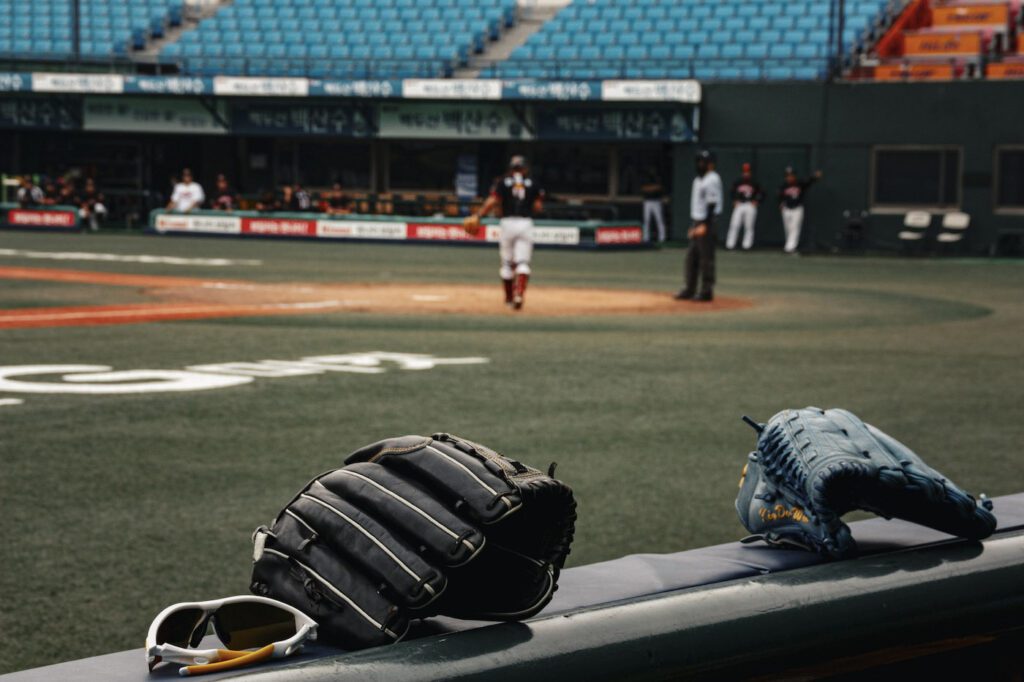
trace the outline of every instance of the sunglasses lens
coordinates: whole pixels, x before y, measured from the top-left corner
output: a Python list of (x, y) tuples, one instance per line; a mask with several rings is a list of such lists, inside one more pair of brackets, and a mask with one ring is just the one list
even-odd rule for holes
[(156, 639), (156, 644), (170, 644), (181, 647), (188, 647), (192, 633), (204, 618), (204, 613), (201, 609), (187, 608), (173, 612), (164, 618), (157, 630)]
[(218, 609), (214, 617), (215, 630), (223, 643), (233, 649), (245, 649), (264, 646), (271, 643), (287, 639), (297, 633), (295, 617), (292, 613), (271, 605), (254, 602), (240, 602), (225, 605)]

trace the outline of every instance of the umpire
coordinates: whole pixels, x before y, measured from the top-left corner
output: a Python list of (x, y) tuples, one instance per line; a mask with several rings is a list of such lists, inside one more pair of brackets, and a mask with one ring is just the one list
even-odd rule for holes
[[(715, 170), (715, 157), (709, 150), (701, 150), (696, 156), (696, 176), (693, 182), (691, 194), (691, 212), (692, 226), (688, 232), (689, 244), (685, 262), (685, 285), (675, 296), (676, 300), (712, 301), (715, 281), (715, 257), (716, 235), (714, 220), (723, 211), (723, 188), (721, 179)], [(698, 274), (702, 282), (698, 293)]]

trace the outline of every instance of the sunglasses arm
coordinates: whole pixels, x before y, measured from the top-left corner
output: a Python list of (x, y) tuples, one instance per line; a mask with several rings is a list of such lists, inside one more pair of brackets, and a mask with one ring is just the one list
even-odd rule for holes
[(220, 649), (216, 650), (218, 662), (200, 665), (186, 666), (179, 669), (179, 674), (183, 676), (190, 676), (218, 672), (244, 666), (262, 661), (274, 657), (275, 644), (269, 644), (264, 647), (255, 651), (239, 651)]

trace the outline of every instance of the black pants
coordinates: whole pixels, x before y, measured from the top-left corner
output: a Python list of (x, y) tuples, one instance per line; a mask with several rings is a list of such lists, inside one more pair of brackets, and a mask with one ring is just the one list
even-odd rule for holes
[(704, 236), (691, 238), (685, 261), (685, 290), (692, 293), (697, 293), (698, 274), (701, 280), (700, 294), (711, 294), (715, 283), (715, 261), (716, 235), (713, 222), (709, 220), (706, 224), (706, 231)]

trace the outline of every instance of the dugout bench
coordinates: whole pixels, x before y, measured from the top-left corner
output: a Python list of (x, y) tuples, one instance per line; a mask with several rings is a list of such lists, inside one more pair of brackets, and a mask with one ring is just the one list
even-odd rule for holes
[[(812, 553), (737, 542), (665, 555), (642, 554), (565, 570), (551, 605), (527, 623), (482, 623), (438, 617), (418, 623), (401, 643), (349, 653), (315, 642), (295, 657), (239, 671), (201, 676), (207, 680), (227, 679), (260, 682), (311, 682), (323, 680), (495, 680), (744, 679), (748, 678), (847, 679), (929, 676), (947, 680), (963, 673), (967, 679), (1019, 680), (1024, 668), (1020, 653), (1024, 640), (1024, 493), (994, 499), (999, 526), (995, 534), (982, 542), (963, 541), (904, 521), (875, 519), (850, 524), (863, 553), (858, 559), (828, 563)], [(142, 648), (0, 676), (2, 682), (110, 680), (114, 682), (177, 679), (177, 665), (165, 665), (148, 675)]]

